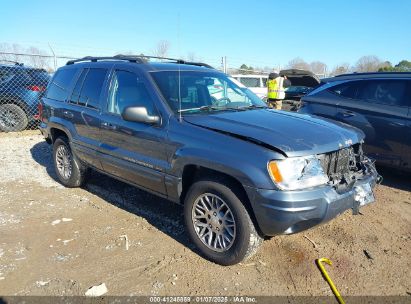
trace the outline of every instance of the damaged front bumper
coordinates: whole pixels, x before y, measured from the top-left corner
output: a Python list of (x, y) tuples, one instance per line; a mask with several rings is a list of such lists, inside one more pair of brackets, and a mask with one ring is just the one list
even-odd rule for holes
[(349, 209), (353, 209), (354, 214), (358, 213), (358, 209), (362, 206), (374, 201), (372, 190), (375, 186), (379, 177), (372, 162), (368, 160), (364, 162), (364, 170), (362, 175), (358, 175), (353, 183), (343, 191), (331, 185), (326, 185), (318, 187), (296, 191), (282, 191), (245, 187), (253, 209), (259, 228), (264, 235), (271, 236), (279, 234), (290, 234), (299, 232), (330, 220)]

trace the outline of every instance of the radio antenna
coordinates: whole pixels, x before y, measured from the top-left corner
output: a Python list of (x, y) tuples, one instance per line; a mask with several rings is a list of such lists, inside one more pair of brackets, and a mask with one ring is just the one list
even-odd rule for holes
[[(178, 94), (179, 112), (179, 121), (182, 122), (182, 112), (181, 93), (181, 75), (180, 64), (178, 64)], [(178, 51), (180, 59), (181, 59), (180, 39), (180, 13), (178, 13), (177, 16), (178, 20), (177, 21), (177, 43)]]

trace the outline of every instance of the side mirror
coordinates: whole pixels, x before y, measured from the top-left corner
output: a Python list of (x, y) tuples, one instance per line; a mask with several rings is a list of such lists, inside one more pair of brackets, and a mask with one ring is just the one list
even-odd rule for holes
[(128, 121), (144, 123), (151, 124), (156, 124), (160, 122), (160, 117), (158, 116), (150, 116), (147, 111), (147, 108), (143, 107), (128, 107), (126, 108), (125, 108), (121, 115), (124, 120)]

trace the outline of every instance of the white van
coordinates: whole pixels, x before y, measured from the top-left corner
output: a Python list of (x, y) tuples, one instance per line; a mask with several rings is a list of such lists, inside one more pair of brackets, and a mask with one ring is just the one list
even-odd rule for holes
[(237, 75), (232, 75), (233, 78), (237, 80), (245, 86), (254, 93), (261, 99), (265, 99), (267, 95), (267, 85), (268, 75), (243, 74), (235, 74)]

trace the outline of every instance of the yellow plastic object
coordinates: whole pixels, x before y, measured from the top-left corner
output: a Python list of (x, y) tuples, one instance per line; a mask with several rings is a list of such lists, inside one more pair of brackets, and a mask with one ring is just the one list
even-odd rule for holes
[(345, 304), (344, 300), (343, 299), (337, 289), (333, 282), (326, 271), (322, 263), (323, 262), (327, 263), (328, 265), (332, 265), (332, 263), (329, 259), (325, 258), (319, 258), (321, 259), (317, 259), (316, 262), (321, 271), (331, 288), (339, 303), (341, 304)]

